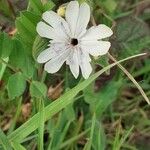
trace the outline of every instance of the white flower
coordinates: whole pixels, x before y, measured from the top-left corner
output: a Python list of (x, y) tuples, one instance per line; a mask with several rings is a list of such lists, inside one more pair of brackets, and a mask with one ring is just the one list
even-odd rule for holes
[(46, 63), (44, 69), (49, 73), (54, 73), (58, 71), (65, 62), (69, 66), (71, 71), (75, 78), (77, 78), (79, 74), (79, 70), (81, 69), (82, 75), (86, 80), (92, 72), (92, 68), (90, 63), (91, 61), (90, 55), (95, 56), (100, 56), (106, 54), (111, 46), (110, 42), (100, 40), (109, 37), (113, 34), (112, 30), (104, 24), (97, 25), (92, 27), (87, 30), (87, 26), (89, 22), (90, 18), (90, 6), (86, 3), (82, 3), (79, 7), (79, 3), (76, 1), (71, 1), (67, 6), (65, 14), (65, 20), (53, 11), (48, 11), (43, 14), (42, 18), (44, 21), (39, 22), (37, 25), (37, 31), (40, 36), (46, 38), (51, 39), (47, 49), (41, 52), (37, 59), (38, 63)]

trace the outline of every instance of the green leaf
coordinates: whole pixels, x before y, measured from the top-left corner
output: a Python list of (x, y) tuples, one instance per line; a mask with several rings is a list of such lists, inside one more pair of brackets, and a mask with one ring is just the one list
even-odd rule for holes
[(12, 66), (16, 67), (16, 69), (22, 70), (23, 74), (28, 77), (29, 77), (29, 78), (33, 76), (35, 68), (34, 67), (34, 63), (32, 57), (30, 56), (26, 53), (24, 48), (22, 44), (19, 40), (15, 39), (14, 39), (13, 43), (14, 42), (13, 52), (11, 53), (9, 62)]
[(117, 50), (117, 54), (119, 53), (121, 58), (124, 57), (126, 57), (130, 55), (135, 55), (133, 54), (139, 53), (144, 49), (149, 48), (150, 42), (150, 31), (148, 25), (140, 19), (139, 18), (131, 17), (124, 17), (122, 18), (117, 20), (117, 25), (114, 29), (114, 36), (112, 40), (112, 49), (113, 49), (115, 53), (116, 48)]
[(97, 116), (101, 116), (102, 114), (113, 101), (116, 100), (117, 95), (121, 85), (122, 85), (122, 81), (120, 79), (118, 82), (114, 81), (109, 82), (107, 85), (102, 88), (101, 89), (99, 92), (94, 92), (94, 86), (89, 86), (84, 90), (84, 94), (85, 100), (89, 105), (90, 103), (91, 111), (96, 113)]
[(104, 132), (104, 130), (101, 123), (97, 120), (96, 119), (96, 123), (93, 135), (92, 147), (96, 150), (105, 150), (106, 148), (106, 136)]
[(25, 23), (21, 21), (20, 18), (17, 18), (16, 21), (16, 26), (20, 35), (22, 41), (30, 47), (31, 47), (32, 44), (34, 40), (34, 36), (28, 29), (24, 24)]
[(113, 13), (117, 6), (117, 2), (114, 0), (105, 0), (103, 3), (103, 4), (107, 11), (110, 11), (108, 12)]
[[(44, 121), (46, 121), (52, 117), (54, 115), (64, 108), (70, 104), (74, 102), (73, 99), (78, 93), (84, 89), (90, 84), (98, 77), (107, 70), (120, 63), (130, 59), (134, 58), (138, 56), (142, 56), (142, 54), (138, 54), (140, 55), (135, 55), (119, 61), (108, 66), (99, 71), (90, 77), (86, 80), (79, 84), (75, 87), (67, 92), (62, 96), (44, 108), (45, 115), (44, 117)], [(38, 126), (37, 122), (39, 121), (40, 115), (38, 112), (36, 115), (35, 115), (31, 118), (28, 121), (18, 128), (13, 132), (9, 135), (8, 134), (8, 138), (11, 142), (16, 141), (21, 142), (24, 138), (30, 134), (35, 130), (39, 127)]]
[(46, 97), (47, 92), (47, 88), (45, 84), (37, 81), (32, 81), (31, 85), (30, 86), (30, 93), (32, 97), (41, 98)]
[(10, 38), (6, 33), (0, 33), (0, 56), (3, 58), (7, 58), (10, 54), (13, 48), (13, 42)]
[(3, 0), (1, 0), (0, 3), (0, 12), (1, 10), (4, 14), (5, 15), (8, 17), (10, 17), (11, 16), (12, 18), (12, 8), (11, 10), (8, 2), (9, 1)]
[(3, 149), (6, 150), (12, 150), (11, 146), (8, 139), (7, 138), (7, 137), (3, 132), (0, 127), (0, 144), (2, 144)]
[(43, 5), (41, 1), (42, 0), (29, 0), (28, 11), (30, 11), (35, 13), (39, 15), (41, 15), (43, 11)]
[[(109, 59), (107, 55), (104, 55), (100, 57), (95, 61), (102, 67), (105, 67), (109, 65)], [(110, 70), (109, 69), (106, 73), (109, 75), (110, 74)]]
[(122, 146), (133, 130), (134, 128), (134, 126), (131, 127), (131, 128), (124, 132), (123, 133), (122, 137), (120, 138), (121, 133), (122, 135), (121, 131), (121, 127), (119, 126), (116, 131), (116, 133), (112, 148), (112, 150), (120, 150)]
[(58, 120), (54, 128), (52, 129), (51, 127), (50, 131), (51, 135), (51, 140), (49, 145), (49, 149), (59, 149), (59, 148), (63, 141), (70, 125), (70, 121), (68, 122), (66, 118), (66, 116), (63, 110), (60, 114), (59, 112), (59, 115)]
[(54, 3), (51, 1), (49, 1), (44, 4), (43, 4), (41, 0), (29, 0), (29, 4), (28, 9), (29, 10), (21, 12), (20, 17), (19, 16), (16, 20), (16, 26), (18, 31), (18, 35), (16, 37), (21, 40), (24, 45), (26, 53), (27, 51), (29, 55), (32, 55), (32, 51), (33, 43), (37, 35), (36, 27), (38, 22), (42, 19), (42, 13), (46, 11), (46, 10), (50, 10), (54, 7)]
[(50, 9), (54, 8), (55, 4), (51, 1), (48, 1), (48, 2), (44, 4), (43, 9), (44, 12), (48, 10), (52, 10)]
[(36, 0), (29, 0), (28, 11), (33, 12), (38, 15), (41, 16), (43, 12), (48, 11), (46, 10), (51, 10), (55, 5), (51, 0), (47, 1), (43, 2), (45, 1), (38, 0), (34, 1)]
[(12, 142), (14, 143), (12, 145), (15, 150), (26, 150), (22, 145), (16, 142)]
[[(36, 30), (36, 26), (39, 21), (40, 21), (41, 17), (42, 16), (39, 16), (36, 14), (32, 12), (27, 11), (23, 11), (22, 13), (21, 11), (20, 17), (17, 18), (16, 22), (16, 26), (18, 30), (20, 36), (24, 43), (28, 45), (30, 48), (31, 49), (32, 47), (33, 42), (37, 34)], [(30, 51), (31, 54), (31, 50), (30, 49)]]
[(44, 140), (43, 142), (44, 138), (44, 112), (45, 114), (44, 109), (44, 101), (43, 100), (45, 99), (39, 99), (39, 103), (38, 101), (39, 105), (39, 120), (38, 135), (38, 148), (39, 150), (43, 150)]
[(67, 106), (64, 111), (66, 116), (69, 121), (71, 121), (75, 120), (75, 113), (74, 109), (73, 104), (71, 104)]
[(90, 136), (88, 142), (86, 143), (83, 150), (91, 150), (92, 148), (92, 144), (94, 133), (94, 131), (96, 123), (96, 116), (94, 112), (92, 119), (92, 122)]
[[(0, 66), (0, 81), (2, 79), (4, 74), (7, 67), (7, 65), (3, 63), (1, 63)], [(7, 64), (9, 60), (9, 58), (8, 57), (3, 59)]]
[(38, 55), (39, 55), (39, 53), (46, 49), (49, 42), (47, 39), (43, 38), (42, 38), (39, 36), (37, 36), (33, 44), (32, 53), (33, 58), (36, 60)]
[(13, 99), (22, 95), (26, 87), (26, 82), (22, 74), (23, 73), (17, 72), (19, 73), (16, 73), (9, 77), (7, 86), (8, 94), (9, 98), (12, 99)]

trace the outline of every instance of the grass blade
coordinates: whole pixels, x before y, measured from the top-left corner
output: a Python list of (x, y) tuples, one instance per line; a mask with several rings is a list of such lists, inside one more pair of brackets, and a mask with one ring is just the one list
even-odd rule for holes
[(94, 132), (96, 121), (96, 114), (94, 113), (92, 120), (92, 124), (91, 128), (90, 137), (88, 141), (84, 147), (84, 150), (91, 150), (92, 148), (92, 144)]
[(76, 141), (85, 135), (90, 131), (90, 128), (81, 133), (71, 138), (63, 143), (62, 144), (60, 147), (60, 149), (61, 149), (67, 146), (68, 145), (69, 145)]
[[(94, 74), (86, 80), (79, 84), (75, 87), (67, 92), (62, 96), (52, 103), (46, 107), (44, 109), (45, 114), (44, 119), (44, 121), (47, 121), (49, 119), (58, 112), (64, 108), (68, 105), (73, 102), (73, 98), (82, 90), (85, 88), (91, 83), (99, 76), (105, 72), (107, 70), (122, 62), (126, 61), (133, 58), (145, 55), (145, 53), (141, 54), (140, 54), (129, 57), (114, 63), (106, 67)], [(37, 123), (39, 120), (39, 113), (38, 113), (35, 115), (25, 123), (9, 135), (8, 136), (9, 140), (12, 141), (20, 141), (20, 142), (27, 136), (31, 133), (38, 128), (38, 124)]]
[(13, 142), (12, 147), (13, 145), (14, 150), (26, 150), (22, 145), (16, 142)]
[[(146, 95), (142, 88), (130, 73), (120, 64), (117, 64), (118, 66), (127, 76), (134, 84), (140, 92), (143, 97), (148, 104), (150, 105), (150, 103), (149, 99)], [(113, 60), (115, 62), (117, 62), (114, 57), (109, 54), (108, 55), (112, 61)]]
[(0, 145), (2, 145), (3, 149), (6, 150), (12, 150), (11, 146), (7, 138), (7, 137), (1, 129), (0, 127)]
[(38, 103), (39, 103), (39, 120), (38, 135), (38, 148), (39, 150), (43, 150), (43, 145), (44, 141), (43, 143), (44, 129), (44, 104), (43, 99), (40, 99)]

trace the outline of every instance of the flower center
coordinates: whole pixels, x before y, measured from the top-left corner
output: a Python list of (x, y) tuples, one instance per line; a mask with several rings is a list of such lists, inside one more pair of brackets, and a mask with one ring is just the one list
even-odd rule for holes
[(74, 46), (78, 45), (78, 39), (72, 38), (71, 40), (71, 44)]

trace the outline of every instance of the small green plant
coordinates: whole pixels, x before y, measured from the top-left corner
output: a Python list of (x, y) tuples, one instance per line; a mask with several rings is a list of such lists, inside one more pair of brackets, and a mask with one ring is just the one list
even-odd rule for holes
[[(149, 112), (150, 80), (149, 73), (150, 69), (149, 64), (150, 63), (148, 50), (150, 43), (150, 30), (146, 22), (150, 19), (144, 11), (140, 12), (140, 8), (146, 9), (147, 0), (142, 2), (138, 1), (129, 2), (114, 0), (97, 0), (93, 1), (89, 0), (68, 1), (50, 0), (29, 0), (28, 4), (24, 3), (26, 10), (19, 10), (19, 1), (2, 0), (0, 3), (0, 32), (0, 131), (0, 149), (5, 150), (29, 150), (33, 149), (44, 150), (81, 150), (148, 150), (150, 147), (146, 140), (140, 141), (140, 134), (144, 138), (149, 137), (150, 128)], [(6, 22), (12, 28), (5, 27)]]

